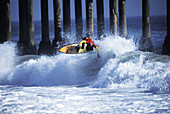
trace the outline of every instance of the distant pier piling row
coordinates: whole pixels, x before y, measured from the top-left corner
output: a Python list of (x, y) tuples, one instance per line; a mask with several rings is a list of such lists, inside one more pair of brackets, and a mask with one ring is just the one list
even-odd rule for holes
[(6, 41), (11, 41), (11, 24), (10, 9), (10, 0), (0, 0), (0, 43), (2, 43)]
[[(71, 19), (70, 4), (70, 0), (62, 0), (63, 6), (63, 39), (61, 33), (61, 5), (60, 0), (53, 0), (54, 16), (54, 26), (55, 36), (53, 40), (51, 46), (51, 42), (49, 38), (49, 30), (48, 7), (48, 0), (41, 0), (41, 15), (42, 35), (42, 39), (39, 46), (38, 54), (53, 55), (55, 51), (55, 47), (58, 47), (59, 42), (64, 42), (67, 37), (71, 34)], [(19, 52), (19, 55), (33, 54), (37, 54), (37, 49), (35, 44), (34, 35), (34, 28), (33, 5), (33, 0), (19, 0), (19, 40), (17, 44)], [(110, 35), (116, 35), (119, 33), (120, 36), (127, 38), (128, 34), (127, 33), (126, 10), (126, 0), (109, 0), (110, 22)], [(142, 0), (142, 36), (139, 42), (139, 50), (146, 51), (153, 51), (153, 48), (151, 40), (150, 31), (150, 0)], [(11, 28), (10, 5), (10, 0), (0, 0), (0, 44), (7, 41), (11, 41)], [(105, 35), (104, 20), (104, 0), (96, 0), (97, 26), (97, 38), (99, 39)], [(76, 37), (78, 41), (82, 37), (83, 30), (82, 7), (82, 0), (75, 0), (75, 15), (76, 33)], [(94, 37), (93, 18), (93, 0), (86, 0), (86, 35), (89, 37)], [(163, 47), (162, 53), (170, 55), (170, 1), (167, 0), (167, 35), (164, 42)], [(118, 19), (119, 18), (119, 32), (117, 28), (117, 27)], [(117, 14), (117, 8), (119, 12), (119, 16)], [(118, 9), (117, 7), (117, 1), (118, 2)]]

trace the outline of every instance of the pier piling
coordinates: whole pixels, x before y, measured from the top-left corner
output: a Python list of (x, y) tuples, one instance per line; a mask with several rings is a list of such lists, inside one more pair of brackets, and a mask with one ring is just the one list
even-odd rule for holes
[(110, 31), (111, 35), (117, 35), (117, 0), (109, 0), (109, 4), (110, 8), (109, 7), (110, 11)]
[(82, 4), (81, 0), (75, 0), (75, 14), (76, 28), (76, 36), (77, 40), (80, 40), (81, 38), (81, 36), (83, 32), (83, 28), (82, 15)]
[(126, 15), (126, 0), (119, 0), (119, 4), (118, 2), (119, 6), (119, 35), (122, 37), (127, 37), (127, 28)]
[(49, 39), (49, 27), (48, 12), (48, 0), (41, 0), (41, 18), (42, 32), (42, 39), (39, 45), (38, 54), (43, 55), (41, 54), (50, 55), (52, 54), (51, 46), (51, 43)]
[(150, 35), (150, 0), (142, 0), (142, 36), (139, 42), (139, 50), (144, 51), (149, 51), (149, 52), (153, 51), (153, 48)]
[(170, 55), (170, 0), (167, 0), (167, 35), (164, 41), (163, 47), (162, 54)]
[(97, 5), (96, 3), (97, 7), (97, 29), (99, 39), (103, 34), (104, 36), (104, 7), (103, 0), (96, 0)]
[(38, 53), (37, 52), (35, 43), (34, 38), (34, 26), (33, 9), (33, 0), (19, 0), (19, 15), (20, 35), (19, 41), (18, 43), (19, 55), (34, 54)]
[(10, 8), (10, 0), (0, 0), (0, 43), (2, 43), (6, 41), (11, 41), (11, 23)]
[(86, 0), (86, 33), (87, 37), (93, 37), (94, 36), (93, 29), (93, 0)]
[(53, 0), (54, 12), (54, 25), (55, 33), (55, 37), (52, 43), (53, 48), (54, 47), (57, 47), (57, 45), (58, 47), (57, 42), (61, 42), (62, 41), (61, 32), (61, 7), (60, 0)]
[(70, 9), (70, 0), (63, 0), (63, 25), (64, 39), (65, 39), (66, 34), (70, 34), (71, 32), (71, 22)]

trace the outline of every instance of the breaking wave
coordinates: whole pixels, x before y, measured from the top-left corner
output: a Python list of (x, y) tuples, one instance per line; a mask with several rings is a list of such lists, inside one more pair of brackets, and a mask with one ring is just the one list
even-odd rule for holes
[(140, 88), (144, 88), (147, 90), (154, 92), (170, 92), (170, 57), (168, 56), (159, 55), (152, 53), (137, 51), (135, 44), (132, 39), (127, 39), (116, 36), (109, 36), (101, 40), (95, 40), (96, 45), (100, 47), (99, 48), (101, 58), (97, 58), (97, 54), (96, 50), (92, 52), (88, 53), (80, 54), (71, 54), (71, 55), (59, 53), (57, 55), (49, 57), (50, 56), (39, 56), (35, 55), (19, 56), (16, 55), (15, 44), (13, 43), (8, 43), (0, 44), (0, 85), (6, 85), (29, 86), (47, 86), (70, 85), (85, 85), (90, 87), (115, 88), (127, 88), (131, 87)]

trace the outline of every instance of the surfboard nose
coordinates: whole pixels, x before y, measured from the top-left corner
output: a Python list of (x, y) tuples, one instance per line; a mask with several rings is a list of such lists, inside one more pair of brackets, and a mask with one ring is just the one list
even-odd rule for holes
[(66, 53), (67, 51), (68, 50), (64, 47), (58, 50), (61, 52)]

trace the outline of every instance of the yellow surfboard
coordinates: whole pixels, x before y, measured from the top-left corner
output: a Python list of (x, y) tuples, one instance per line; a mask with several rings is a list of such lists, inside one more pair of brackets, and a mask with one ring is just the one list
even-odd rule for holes
[(71, 44), (67, 45), (59, 49), (60, 52), (70, 54), (78, 54), (76, 47), (78, 44)]
[[(77, 54), (89, 52), (89, 51), (88, 51), (84, 48), (85, 49), (80, 48), (78, 51), (76, 47), (78, 44), (70, 44), (68, 45), (67, 45), (59, 49), (60, 52), (68, 54)], [(84, 44), (86, 45), (88, 44)], [(91, 51), (93, 50), (89, 50)], [(85, 47), (86, 47), (87, 46), (85, 46)]]

